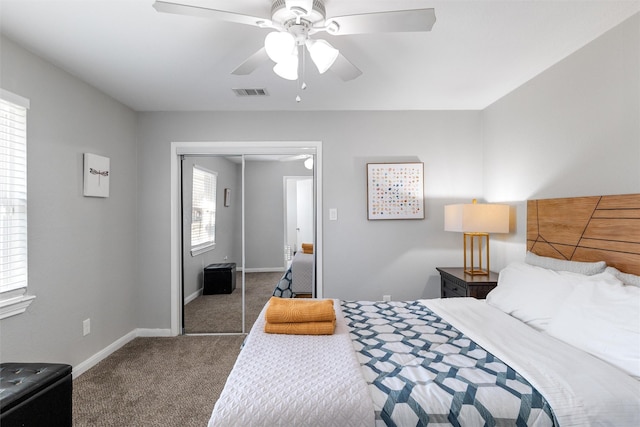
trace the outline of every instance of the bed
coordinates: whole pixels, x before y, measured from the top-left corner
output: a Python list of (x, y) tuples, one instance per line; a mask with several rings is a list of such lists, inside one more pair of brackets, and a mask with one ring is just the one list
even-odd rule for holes
[(314, 283), (315, 271), (314, 273), (315, 259), (313, 253), (306, 253), (302, 251), (298, 251), (294, 256), (289, 267), (280, 280), (275, 289), (273, 295), (278, 297), (289, 298), (300, 296), (311, 296), (315, 294)]
[(313, 253), (305, 253), (302, 251), (297, 251), (292, 260), (291, 269), (292, 289), (297, 294), (308, 294), (310, 295), (314, 293), (313, 285), (314, 273), (314, 268), (315, 262)]
[(467, 298), (383, 302), (333, 300), (337, 327), (332, 335), (315, 336), (268, 334), (264, 332), (266, 306), (250, 333), (212, 413), (209, 425), (296, 426), (520, 425), (541, 426), (601, 425), (630, 426), (640, 425), (640, 283), (640, 194), (581, 198), (533, 200), (528, 202), (526, 261), (512, 264), (501, 271), (498, 287), (490, 293), (486, 301)]

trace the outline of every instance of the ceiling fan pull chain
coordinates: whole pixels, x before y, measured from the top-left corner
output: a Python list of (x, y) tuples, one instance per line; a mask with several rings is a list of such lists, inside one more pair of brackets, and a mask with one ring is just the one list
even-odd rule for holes
[(300, 90), (306, 89), (306, 84), (304, 80), (305, 70), (305, 64), (306, 60), (305, 59), (306, 55), (304, 46), (303, 44), (298, 46), (299, 52), (302, 51), (301, 71), (298, 75), (298, 87), (296, 99), (297, 103), (301, 102)]
[(300, 86), (301, 89), (304, 90), (307, 88), (305, 76), (306, 74), (306, 61), (307, 51), (304, 44), (302, 44), (300, 48), (301, 48), (302, 52), (302, 83)]

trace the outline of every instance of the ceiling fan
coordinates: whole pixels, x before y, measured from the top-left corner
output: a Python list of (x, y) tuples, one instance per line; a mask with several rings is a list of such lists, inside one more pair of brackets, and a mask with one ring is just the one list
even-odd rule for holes
[(300, 67), (300, 56), (303, 64), (306, 50), (321, 74), (330, 69), (346, 82), (362, 75), (361, 71), (325, 40), (311, 37), (322, 32), (336, 36), (371, 33), (394, 32), (429, 32), (435, 23), (435, 14), (432, 8), (375, 12), (341, 16), (327, 17), (324, 0), (272, 0), (270, 18), (250, 16), (239, 12), (215, 9), (210, 6), (215, 0), (185, 0), (175, 1), (157, 0), (152, 6), (159, 12), (205, 17), (274, 30), (268, 33), (265, 39), (265, 45), (231, 72), (236, 75), (246, 75), (251, 73), (263, 63), (270, 59), (275, 63), (274, 72), (281, 77), (290, 80), (297, 80)]
[(312, 170), (313, 168), (314, 160), (314, 156), (309, 154), (301, 154), (299, 155), (285, 156), (280, 159), (281, 162), (298, 161), (303, 161), (303, 163), (306, 169)]

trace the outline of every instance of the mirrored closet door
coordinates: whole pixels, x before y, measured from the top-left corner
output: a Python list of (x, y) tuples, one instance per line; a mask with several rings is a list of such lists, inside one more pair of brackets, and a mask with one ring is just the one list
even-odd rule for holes
[(183, 331), (188, 334), (213, 333), (243, 333), (243, 299), (244, 291), (242, 245), (242, 156), (192, 156), (182, 157), (182, 273), (184, 304), (183, 313)]
[[(315, 241), (315, 208), (313, 184), (310, 197), (299, 198), (305, 209), (296, 209), (296, 198), (289, 196), (292, 176), (303, 182), (314, 182), (313, 166), (309, 167), (311, 155), (301, 155), (288, 154), (182, 155), (182, 231), (183, 333), (188, 334), (228, 334), (248, 332), (261, 310), (285, 276), (291, 265), (292, 256), (301, 249), (298, 243), (291, 246), (291, 212), (306, 212), (309, 216), (297, 215), (306, 240)], [(311, 255), (311, 270), (315, 273), (315, 255)], [(214, 191), (206, 187), (207, 182), (215, 181)], [(202, 237), (213, 239), (213, 244), (197, 240)]]

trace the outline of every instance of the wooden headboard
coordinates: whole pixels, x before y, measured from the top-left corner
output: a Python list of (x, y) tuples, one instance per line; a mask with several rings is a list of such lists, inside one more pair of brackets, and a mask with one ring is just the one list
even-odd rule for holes
[(640, 275), (640, 193), (626, 195), (602, 196), (531, 200), (527, 201), (527, 250), (542, 256), (578, 261), (605, 261), (610, 265), (624, 272)]

